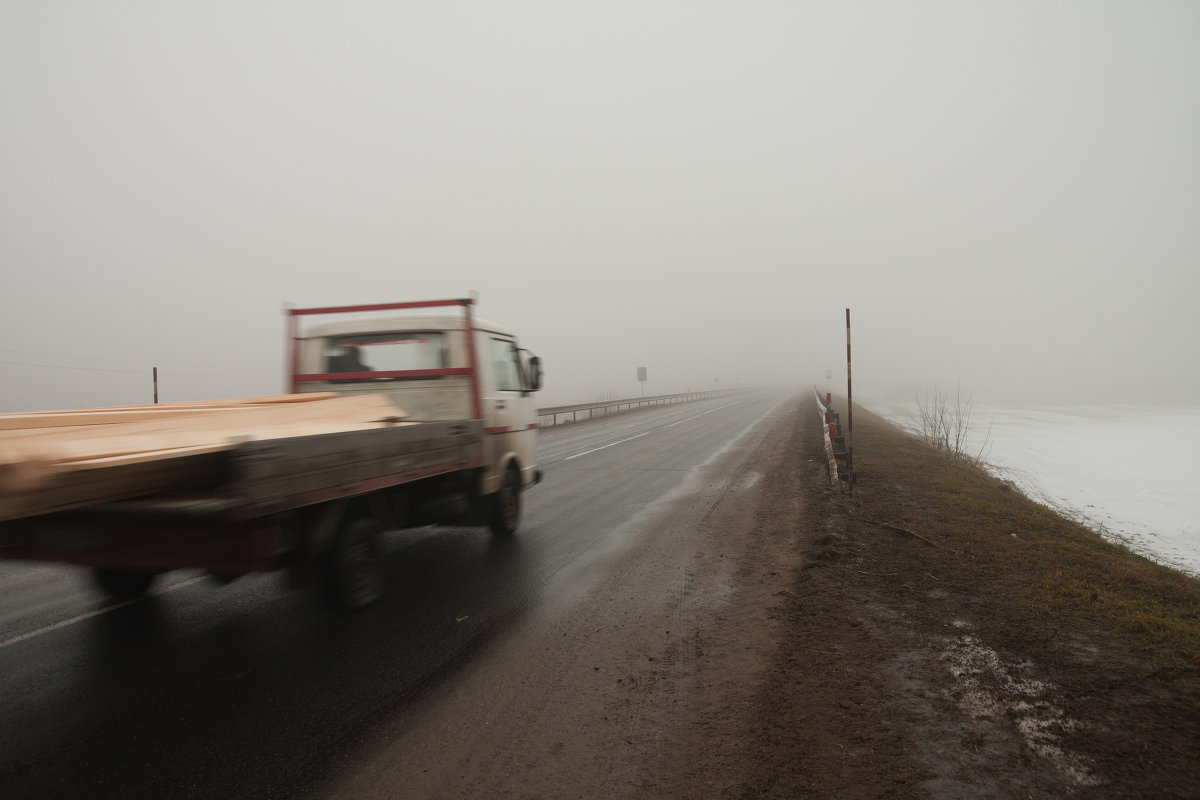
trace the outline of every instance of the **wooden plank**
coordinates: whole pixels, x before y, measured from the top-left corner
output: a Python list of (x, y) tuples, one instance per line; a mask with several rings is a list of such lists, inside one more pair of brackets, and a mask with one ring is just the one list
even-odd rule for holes
[(178, 453), (164, 454), (163, 458), (123, 464), (105, 464), (98, 468), (46, 474), (36, 486), (0, 493), (0, 547), (5, 543), (5, 521), (66, 510), (83, 506), (133, 497), (157, 491), (194, 488), (210, 484), (218, 480), (227, 467), (227, 453), (196, 451), (184, 454)]
[(0, 443), (7, 445), (0, 454), (0, 464), (32, 459), (67, 461), (199, 445), (271, 438), (277, 435), (298, 435), (374, 426), (385, 420), (401, 419), (406, 415), (381, 394), (327, 399), (320, 402), (281, 406), (273, 405), (215, 409), (191, 416), (155, 418), (126, 423), (50, 429), (32, 437), (24, 433), (0, 438)]
[(308, 392), (279, 395), (257, 396), (238, 398), (223, 398), (203, 400), (177, 401), (166, 403), (96, 407), (80, 409), (66, 409), (42, 411), (14, 412), (0, 415), (0, 417), (24, 415), (32, 416), (129, 410), (178, 408), (179, 407), (222, 407), (232, 405), (257, 405), (311, 402), (336, 398), (340, 396), (335, 392)]
[(247, 407), (274, 406), (321, 401), (336, 398), (336, 393), (322, 392), (225, 400), (195, 401), (147, 405), (57, 411), (27, 412), (0, 414), (0, 433), (45, 428), (134, 422), (146, 419), (160, 419), (201, 414), (222, 410), (239, 410)]
[[(188, 483), (186, 464), (192, 456), (228, 450), (242, 442), (362, 430), (394, 426), (405, 415), (384, 396), (376, 394), (353, 397), (334, 397), (297, 403), (246, 405), (239, 409), (211, 409), (212, 413), (98, 425), (46, 428), (38, 435), (23, 434), (0, 438), (0, 520), (81, 503), (81, 497), (90, 502), (131, 497), (164, 488), (164, 482), (156, 477), (147, 482), (147, 470), (125, 469), (138, 464), (158, 464), (178, 482)], [(78, 491), (69, 485), (77, 473), (86, 473), (87, 491)]]

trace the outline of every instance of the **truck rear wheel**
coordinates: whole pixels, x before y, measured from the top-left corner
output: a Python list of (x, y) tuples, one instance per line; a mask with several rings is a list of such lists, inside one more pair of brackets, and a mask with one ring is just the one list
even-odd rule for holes
[(347, 521), (338, 533), (326, 558), (326, 590), (333, 605), (340, 610), (349, 611), (362, 609), (378, 600), (382, 593), (383, 580), (382, 569), (382, 551), (378, 528), (371, 517), (363, 517)]
[(515, 466), (510, 465), (506, 470), (500, 489), (492, 497), (491, 516), (489, 526), (494, 533), (504, 536), (510, 536), (515, 533), (519, 525), (521, 505), (520, 496), (520, 475)]
[(129, 600), (139, 598), (145, 595), (157, 576), (154, 572), (105, 568), (98, 568), (94, 570), (93, 575), (100, 588), (113, 598), (120, 600)]

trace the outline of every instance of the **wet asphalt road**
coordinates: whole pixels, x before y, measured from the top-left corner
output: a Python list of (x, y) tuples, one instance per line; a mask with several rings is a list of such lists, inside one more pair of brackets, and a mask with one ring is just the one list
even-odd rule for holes
[(250, 576), (223, 587), (196, 573), (172, 573), (147, 600), (115, 606), (93, 587), (87, 571), (69, 567), (0, 563), (0, 798), (308, 797), (325, 795), (386, 741), (403, 731), (417, 715), (436, 713), (437, 700), (451, 690), (462, 666), (488, 658), (488, 645), (554, 603), (556, 593), (591, 569), (602, 569), (610, 537), (634, 516), (685, 482), (691, 470), (713, 458), (777, 404), (778, 396), (743, 395), (618, 415), (606, 420), (545, 430), (539, 444), (545, 481), (526, 494), (522, 529), (514, 539), (495, 539), (487, 530), (431, 528), (391, 533), (387, 536), (386, 594), (380, 603), (363, 613), (342, 617), (328, 611), (308, 592), (286, 590), (279, 575)]

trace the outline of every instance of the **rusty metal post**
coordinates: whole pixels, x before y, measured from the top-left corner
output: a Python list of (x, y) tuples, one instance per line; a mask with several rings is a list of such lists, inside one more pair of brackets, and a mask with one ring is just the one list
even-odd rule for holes
[(474, 297), (460, 301), (464, 310), (465, 324), (467, 340), (467, 353), (471, 371), (469, 376), (472, 395), (472, 413), (474, 419), (484, 420), (480, 369), (475, 337), (475, 325), (472, 308), (475, 302)]
[(298, 349), (299, 325), (298, 317), (294, 314), (295, 308), (289, 304), (284, 304), (284, 313), (286, 317), (285, 332), (285, 391), (289, 393), (296, 393), (298, 389), (298, 383), (295, 376), (299, 373), (299, 353)]
[(850, 309), (846, 308), (846, 315), (847, 376), (847, 400), (848, 422), (846, 439), (847, 443), (847, 473), (849, 490), (852, 494), (855, 479), (853, 468), (853, 411), (852, 388), (851, 355), (851, 330)]
[(154, 404), (159, 404), (158, 379), (158, 369), (156, 365), (153, 369), (153, 390)]

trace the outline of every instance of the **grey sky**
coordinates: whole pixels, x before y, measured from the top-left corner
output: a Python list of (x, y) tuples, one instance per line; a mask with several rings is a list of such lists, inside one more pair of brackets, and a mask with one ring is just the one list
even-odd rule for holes
[(324, 305), (481, 294), (481, 315), (513, 327), (547, 363), (546, 404), (638, 393), (636, 366), (649, 367), (648, 393), (762, 383), (823, 384), (826, 367), (844, 380), (844, 307), (854, 314), (855, 396), (906, 394), (929, 383), (960, 384), (978, 399), (1160, 399), (1197, 403), (1200, 392), (1200, 2), (564, 2), (0, 2), (0, 411), (148, 402), (150, 366), (161, 367), (164, 400), (278, 392), (282, 384), (282, 304)]

